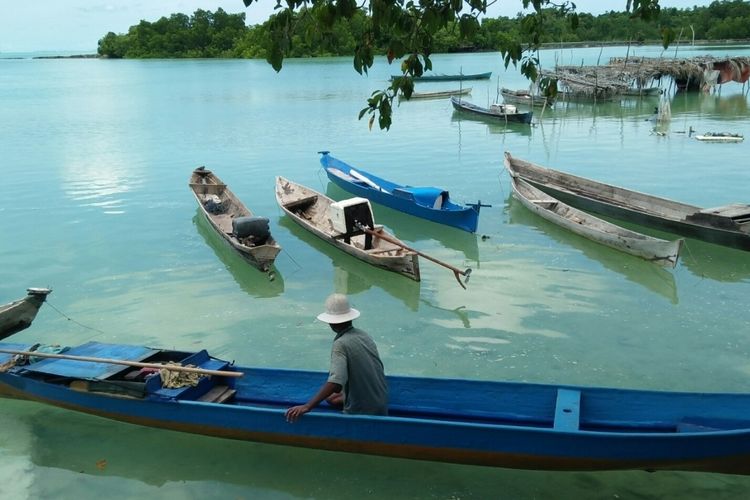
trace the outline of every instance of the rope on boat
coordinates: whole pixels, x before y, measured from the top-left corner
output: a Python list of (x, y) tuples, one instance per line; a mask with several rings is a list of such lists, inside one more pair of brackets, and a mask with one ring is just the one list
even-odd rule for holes
[(79, 322), (73, 319), (65, 314), (57, 308), (48, 300), (46, 302), (49, 307), (56, 311), (59, 315), (68, 320), (86, 329), (91, 330), (97, 332), (101, 334), (105, 334), (105, 332), (96, 328), (90, 327)]

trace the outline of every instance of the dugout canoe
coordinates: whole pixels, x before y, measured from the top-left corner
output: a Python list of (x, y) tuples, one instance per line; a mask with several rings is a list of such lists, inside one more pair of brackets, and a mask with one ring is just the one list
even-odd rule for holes
[[(635, 390), (565, 385), (419, 377), (388, 376), (389, 395), (388, 416), (348, 415), (323, 404), (292, 424), (284, 420), (287, 407), (304, 403), (327, 378), (326, 372), (240, 367), (200, 351), (179, 351), (127, 345), (92, 342), (50, 354), (48, 346), (0, 343), (0, 394), (144, 426), (235, 439), (344, 452), (466, 464), (540, 470), (584, 471), (597, 470), (676, 470), (750, 474), (750, 393), (700, 393)], [(173, 371), (188, 366), (214, 375), (194, 373), (184, 380)], [(164, 371), (157, 368), (169, 362), (179, 365)], [(192, 380), (195, 385), (180, 385)]]
[[(295, 222), (315, 235), (339, 249), (371, 265), (400, 274), (416, 281), (420, 281), (419, 259), (417, 253), (392, 242), (399, 240), (381, 226), (374, 223), (369, 201), (363, 198), (354, 198), (337, 202), (323, 194), (279, 176), (276, 180), (276, 200), (284, 212)], [(356, 222), (392, 241), (388, 241), (364, 232), (357, 227)]]
[(410, 99), (430, 99), (445, 98), (453, 96), (466, 95), (471, 93), (472, 89), (470, 86), (466, 88), (450, 90), (437, 91), (425, 92), (413, 92)]
[(521, 178), (555, 198), (574, 207), (625, 221), (652, 227), (681, 235), (743, 250), (750, 251), (750, 205), (737, 203), (711, 208), (703, 208), (599, 182), (548, 168), (515, 158), (506, 152), (506, 160)]
[(527, 90), (517, 90), (505, 88), (502, 88), (500, 92), (505, 103), (517, 105), (523, 105), (533, 107), (550, 107), (554, 104), (554, 100), (548, 98), (542, 95), (533, 94)]
[(31, 325), (48, 294), (51, 293), (51, 289), (45, 288), (28, 288), (26, 297), (6, 304), (0, 305), (0, 340), (4, 339), (14, 334), (27, 328)]
[(684, 239), (670, 241), (653, 237), (618, 226), (574, 208), (556, 199), (520, 178), (506, 157), (506, 167), (510, 173), (513, 195), (529, 210), (543, 218), (581, 236), (601, 244), (667, 267), (675, 267)]
[(359, 168), (355, 168), (344, 162), (330, 155), (328, 151), (321, 151), (320, 162), (330, 181), (356, 196), (366, 198), (375, 203), (418, 217), (473, 233), (477, 231), (479, 211), (483, 205), (481, 203), (461, 205), (452, 201), (448, 191), (438, 187), (418, 187), (399, 184), (382, 178)]
[(199, 167), (192, 172), (189, 184), (203, 216), (220, 236), (251, 265), (264, 272), (269, 272), (281, 248), (270, 233), (268, 218), (255, 216), (214, 173), (204, 167)]
[(533, 112), (519, 112), (515, 105), (505, 104), (493, 104), (489, 109), (478, 106), (470, 102), (463, 100), (459, 97), (451, 97), (451, 103), (455, 110), (503, 122), (510, 122), (526, 124), (530, 124), (532, 120)]

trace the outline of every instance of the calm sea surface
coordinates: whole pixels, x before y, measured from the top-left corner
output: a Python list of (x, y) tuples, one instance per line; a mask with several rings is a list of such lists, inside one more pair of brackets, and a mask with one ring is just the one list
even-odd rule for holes
[[(750, 201), (749, 144), (705, 144), (688, 137), (685, 131), (750, 133), (748, 103), (741, 84), (726, 84), (719, 94), (669, 95), (673, 121), (657, 135), (648, 119), (659, 100), (633, 100), (597, 105), (563, 105), (535, 115), (533, 128), (487, 123), (455, 114), (448, 100), (400, 102), (390, 132), (372, 131), (356, 116), (371, 92), (383, 88), (396, 67), (379, 60), (367, 78), (355, 74), (350, 58), (288, 60), (278, 75), (264, 61), (219, 61), (0, 60), (0, 164), (5, 186), (0, 202), (0, 304), (21, 297), (28, 286), (50, 286), (55, 290), (32, 326), (13, 340), (74, 345), (92, 340), (200, 350), (247, 365), (327, 370), (332, 332), (314, 319), (327, 293), (342, 291), (363, 314), (357, 323), (376, 339), (388, 373), (694, 391), (747, 391), (750, 386), (750, 254), (689, 239), (678, 266), (672, 271), (595, 244), (541, 220), (510, 199), (509, 179), (502, 165), (503, 151), (557, 169), (702, 206)], [(710, 474), (659, 472), (558, 473), (507, 470), (380, 458), (230, 441), (138, 427), (26, 402), (0, 400), (0, 498), (479, 498), (744, 498), (750, 487), (749, 478)], [(274, 177), (279, 174), (340, 199), (348, 196), (329, 184), (318, 163), (318, 150), (327, 150), (353, 165), (408, 184), (445, 186), (457, 201), (493, 204), (482, 211), (476, 236), (375, 207), (375, 218), (412, 246), (473, 273), (467, 291), (460, 288), (448, 270), (423, 261), (421, 284), (368, 266), (325, 245), (287, 220), (274, 202)], [(187, 183), (192, 169), (201, 164), (215, 171), (251, 209), (270, 218), (273, 233), (284, 249), (277, 259), (274, 282), (248, 266), (202, 223)], [(505, 73), (499, 54), (434, 56), (438, 73), (494, 71), (492, 81), (470, 82), (472, 101), (486, 106), (500, 86), (523, 88), (528, 84), (512, 69)], [(594, 63), (626, 52), (621, 48), (545, 51), (544, 65)], [(722, 47), (678, 54), (748, 55), (750, 50)], [(639, 47), (630, 55), (660, 56), (659, 47)], [(418, 86), (421, 91), (458, 87), (449, 83)]]

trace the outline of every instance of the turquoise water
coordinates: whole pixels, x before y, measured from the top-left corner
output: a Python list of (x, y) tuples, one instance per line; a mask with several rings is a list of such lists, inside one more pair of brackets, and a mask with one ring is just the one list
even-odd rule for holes
[[(12, 59), (0, 61), (0, 157), (6, 188), (0, 204), (0, 303), (20, 297), (27, 286), (51, 286), (55, 290), (33, 325), (13, 340), (75, 345), (90, 340), (198, 349), (248, 365), (326, 370), (332, 333), (314, 319), (330, 291), (345, 292), (363, 315), (357, 324), (374, 335), (388, 373), (696, 391), (746, 391), (750, 383), (749, 328), (750, 254), (689, 239), (679, 265), (670, 271), (577, 237), (530, 214), (510, 197), (509, 181), (502, 169), (502, 152), (573, 173), (702, 206), (749, 201), (748, 144), (704, 144), (687, 137), (686, 130), (749, 133), (747, 99), (740, 84), (726, 84), (719, 95), (671, 95), (672, 121), (660, 136), (647, 119), (659, 100), (560, 106), (535, 117), (533, 128), (492, 124), (455, 114), (447, 100), (400, 102), (390, 133), (372, 130), (356, 117), (370, 92), (384, 87), (394, 68), (379, 60), (367, 78), (356, 75), (348, 58), (287, 61), (278, 75), (263, 61), (136, 61)], [(228, 441), (137, 427), (26, 402), (2, 401), (0, 416), (0, 498), (197, 497), (255, 498), (742, 498), (750, 480), (735, 476), (668, 472), (548, 473), (426, 463)], [(278, 174), (342, 199), (348, 195), (329, 185), (318, 164), (318, 150), (328, 150), (342, 160), (402, 183), (446, 186), (456, 201), (485, 203), (476, 237), (375, 206), (375, 218), (411, 246), (473, 273), (467, 291), (460, 288), (450, 272), (423, 260), (421, 284), (368, 266), (321, 243), (283, 217), (272, 192)], [(213, 169), (252, 210), (270, 217), (273, 234), (285, 249), (276, 260), (276, 280), (270, 282), (235, 255), (201, 221), (186, 182), (198, 164)], [(527, 85), (512, 69), (505, 74), (498, 54), (434, 56), (439, 73), (494, 71), (492, 81), (470, 82), (473, 102), (484, 105), (495, 97), (497, 85), (520, 88)], [(606, 61), (626, 48), (545, 51), (544, 64)], [(636, 55), (660, 55), (658, 47), (638, 47)], [(424, 92), (457, 84), (419, 86)]]

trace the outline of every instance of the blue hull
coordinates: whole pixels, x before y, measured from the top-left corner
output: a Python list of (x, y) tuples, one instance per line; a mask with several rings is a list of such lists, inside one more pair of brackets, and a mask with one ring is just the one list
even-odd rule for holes
[[(371, 201), (414, 216), (474, 233), (477, 229), (480, 204), (469, 206), (462, 206), (451, 201), (448, 192), (438, 188), (421, 188), (395, 184), (358, 168), (356, 169), (325, 152), (321, 157), (320, 161), (328, 176), (329, 180), (341, 188), (359, 197), (367, 198)], [(365, 181), (352, 176), (353, 170), (355, 175), (365, 177)], [(433, 208), (439, 197), (440, 208)]]
[[(146, 375), (142, 397), (123, 397), (112, 392), (131, 368), (62, 360), (38, 361), (0, 373), (0, 394), (30, 400), (141, 425), (228, 438), (340, 451), (459, 463), (532, 469), (561, 470), (661, 469), (750, 474), (750, 394), (679, 393), (432, 378), (388, 377), (390, 396), (389, 417), (346, 415), (326, 407), (317, 408), (292, 425), (284, 420), (286, 407), (304, 402), (326, 379), (326, 372), (241, 368), (208, 356), (205, 352), (186, 353), (90, 342), (67, 352), (78, 356), (105, 353), (112, 359), (180, 359), (195, 366), (243, 373), (242, 378), (203, 377), (196, 387), (164, 389), (158, 374)], [(235, 392), (232, 398), (220, 403), (198, 400), (225, 383)], [(26, 350), (28, 345), (0, 344), (0, 349)], [(10, 354), (0, 354), (0, 365), (10, 360)], [(83, 390), (78, 383), (92, 384)]]

